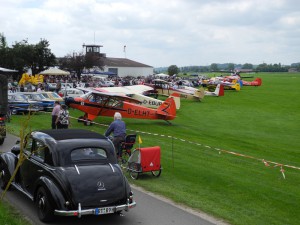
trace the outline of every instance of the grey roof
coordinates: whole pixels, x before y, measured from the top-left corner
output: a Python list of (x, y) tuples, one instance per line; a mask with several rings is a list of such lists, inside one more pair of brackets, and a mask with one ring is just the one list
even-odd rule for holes
[(106, 139), (106, 137), (102, 135), (92, 131), (81, 129), (49, 129), (45, 130), (40, 130), (36, 132), (41, 132), (46, 134), (57, 140), (76, 139), (94, 139), (92, 138), (99, 139)]
[(104, 58), (104, 64), (105, 66), (114, 67), (148, 67), (152, 68), (153, 67), (145, 64), (144, 64), (131, 60), (130, 60), (126, 58), (115, 58), (108, 57)]

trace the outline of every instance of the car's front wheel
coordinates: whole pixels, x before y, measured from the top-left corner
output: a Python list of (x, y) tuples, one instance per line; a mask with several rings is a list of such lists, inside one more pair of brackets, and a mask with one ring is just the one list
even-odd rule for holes
[(37, 192), (36, 196), (36, 200), (35, 202), (37, 207), (38, 215), (39, 219), (44, 222), (49, 222), (53, 220), (54, 218), (54, 208), (52, 203), (51, 202), (51, 197), (46, 191), (43, 187), (40, 187)]
[(4, 163), (0, 161), (0, 186), (2, 190), (6, 190), (5, 189), (10, 179), (10, 174), (7, 167)]
[(0, 138), (0, 144), (1, 146), (4, 142), (4, 138)]

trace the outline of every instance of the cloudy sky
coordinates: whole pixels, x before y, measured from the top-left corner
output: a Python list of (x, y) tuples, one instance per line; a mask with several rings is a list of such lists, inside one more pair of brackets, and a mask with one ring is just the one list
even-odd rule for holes
[(300, 5), (298, 0), (172, 0), (166, 1), (156, 0), (5, 0), (0, 0), (1, 9), (0, 18), (0, 31), (6, 37), (9, 47), (15, 42), (27, 39), (30, 44), (37, 44), (41, 38), (49, 41), (51, 50), (58, 58), (74, 52), (81, 52), (83, 43), (102, 45), (101, 52), (106, 53), (107, 57), (128, 58), (155, 67), (175, 65), (179, 66), (202, 65), (209, 65), (213, 63), (249, 63), (256, 64), (265, 63), (269, 64), (280, 63), (286, 65), (300, 61)]

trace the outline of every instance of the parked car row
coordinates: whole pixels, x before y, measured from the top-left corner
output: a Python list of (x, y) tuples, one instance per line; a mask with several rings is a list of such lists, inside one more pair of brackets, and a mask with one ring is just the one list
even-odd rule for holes
[(11, 114), (17, 114), (34, 112), (41, 111), (50, 111), (53, 109), (55, 101), (60, 101), (62, 104), (64, 101), (57, 93), (53, 92), (16, 92), (14, 93), (8, 93), (8, 103)]
[(66, 88), (68, 89), (64, 89), (60, 90), (58, 94), (62, 97), (64, 98), (65, 97), (79, 97), (84, 94), (84, 91), (76, 88)]

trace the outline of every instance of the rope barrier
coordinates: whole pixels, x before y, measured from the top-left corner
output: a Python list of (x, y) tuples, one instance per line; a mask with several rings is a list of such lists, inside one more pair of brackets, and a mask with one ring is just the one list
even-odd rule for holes
[[(208, 149), (215, 150), (219, 152), (219, 154), (224, 153), (255, 160), (260, 161), (266, 166), (270, 166), (270, 164), (273, 164), (273, 167), (280, 167), (280, 172), (281, 172), (284, 179), (286, 178), (285, 173), (284, 175), (285, 169), (284, 171), (283, 167), (300, 170), (300, 167), (280, 163), (255, 157), (235, 152), (217, 148), (206, 145), (199, 143), (172, 136), (154, 133), (147, 132), (143, 131), (127, 129), (129, 131), (136, 133), (158, 136), (165, 138), (170, 138), (173, 140), (177, 140), (183, 142), (185, 142), (199, 146), (203, 146)], [(108, 127), (109, 125), (99, 123), (92, 121), (89, 122), (92, 124)], [(70, 116), (71, 119), (74, 119), (80, 121), (85, 122), (85, 119), (81, 119)], [(42, 112), (45, 113), (49, 113), (50, 115), (50, 112)]]
[[(265, 166), (270, 166), (270, 164), (271, 164), (275, 165), (272, 167), (280, 167), (280, 172), (281, 172), (284, 179), (286, 178), (284, 172), (286, 171), (282, 168), (284, 167), (293, 169), (300, 170), (300, 167), (292, 166), (293, 165), (284, 164), (263, 159), (254, 157), (252, 156), (239, 153), (222, 149), (213, 147), (199, 143), (191, 141), (186, 140), (184, 139), (171, 136), (163, 135), (164, 134), (151, 133), (142, 131), (126, 129), (129, 131), (137, 133), (145, 134), (163, 137), (164, 138), (171, 138), (175, 140), (178, 140), (182, 142), (186, 142), (190, 144), (194, 144), (198, 146), (204, 146), (204, 147), (209, 149), (218, 151), (220, 153), (218, 154), (224, 153), (233, 155), (237, 156), (251, 159), (263, 162)], [(107, 125), (94, 122), (90, 122), (97, 125), (104, 126), (109, 126)]]

